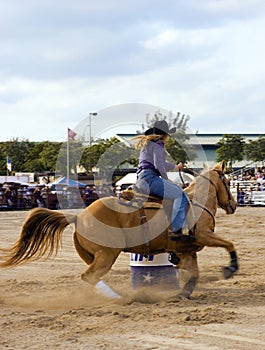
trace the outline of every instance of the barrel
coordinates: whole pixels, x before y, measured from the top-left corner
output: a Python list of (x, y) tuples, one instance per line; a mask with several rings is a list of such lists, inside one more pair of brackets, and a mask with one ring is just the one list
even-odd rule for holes
[(179, 287), (179, 276), (178, 271), (173, 264), (168, 261), (168, 254), (164, 253), (156, 255), (150, 255), (144, 256), (139, 254), (131, 253), (130, 256), (131, 285), (132, 289), (136, 289), (144, 287), (158, 287), (170, 289), (175, 289)]

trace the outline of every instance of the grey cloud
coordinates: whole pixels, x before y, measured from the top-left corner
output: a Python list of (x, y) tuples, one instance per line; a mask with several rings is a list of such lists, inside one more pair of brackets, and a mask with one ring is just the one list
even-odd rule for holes
[(138, 0), (131, 3), (120, 1), (105, 1), (101, 0), (96, 2), (88, 1), (48, 1), (42, 2), (22, 1), (12, 1), (5, 4), (1, 17), (3, 27), (0, 63), (4, 70), (3, 74), (17, 75), (42, 79), (59, 79), (64, 77), (85, 76), (116, 76), (126, 74), (138, 74), (147, 69), (154, 69), (160, 65), (168, 65), (175, 61), (185, 61), (190, 57), (194, 55), (200, 56), (207, 55), (207, 47), (197, 48), (178, 42), (171, 47), (155, 52), (147, 52), (140, 43), (168, 28), (187, 30), (201, 27), (217, 27), (219, 23), (226, 21), (232, 18), (240, 18), (248, 9), (249, 16), (257, 14), (257, 7), (252, 6), (242, 6), (229, 12), (229, 6), (221, 8), (217, 6), (215, 1), (206, 1), (198, 5), (198, 1), (178, 1)]

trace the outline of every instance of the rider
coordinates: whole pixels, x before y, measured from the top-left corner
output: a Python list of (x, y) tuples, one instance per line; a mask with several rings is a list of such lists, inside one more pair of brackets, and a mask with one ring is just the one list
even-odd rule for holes
[(170, 134), (176, 133), (176, 127), (169, 129), (168, 123), (164, 120), (159, 120), (155, 122), (153, 127), (146, 130), (144, 135), (136, 136), (135, 139), (137, 139), (136, 148), (141, 149), (140, 153), (138, 169), (137, 170), (137, 177), (136, 188), (141, 192), (168, 199), (173, 199), (172, 216), (172, 230), (170, 237), (173, 241), (194, 242), (194, 237), (190, 235), (183, 235), (182, 229), (184, 228), (186, 219), (186, 213), (188, 202), (188, 197), (181, 187), (168, 180), (167, 171), (172, 170), (182, 170), (185, 164), (181, 163), (176, 165), (166, 161), (165, 143), (168, 139)]

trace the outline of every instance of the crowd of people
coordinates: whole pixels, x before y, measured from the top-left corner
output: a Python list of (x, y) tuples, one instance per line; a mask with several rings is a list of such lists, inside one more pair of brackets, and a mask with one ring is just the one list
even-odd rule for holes
[(7, 183), (0, 186), (0, 210), (13, 210), (11, 209), (19, 210), (30, 209), (36, 207), (45, 207), (50, 209), (69, 208), (76, 208), (89, 205), (98, 198), (95, 188), (88, 186), (80, 188), (64, 186), (55, 189), (45, 185), (29, 186)]
[[(93, 186), (87, 186), (78, 188), (76, 187), (63, 186), (54, 188), (47, 185), (26, 186), (21, 184), (7, 183), (3, 184), (0, 184), (0, 210), (19, 210), (30, 209), (36, 207), (45, 207), (50, 209), (69, 208), (76, 208), (89, 205), (98, 198), (111, 195), (115, 195), (115, 192), (110, 194), (110, 189), (103, 186), (97, 189)], [(253, 194), (258, 192), (263, 193), (265, 199), (265, 167), (258, 168), (254, 168), (243, 171), (236, 175), (232, 175), (231, 180), (231, 188), (237, 198), (239, 205), (253, 204), (252, 203)]]
[(243, 173), (233, 177), (233, 180), (246, 181), (253, 181), (257, 183), (257, 185), (261, 185), (265, 184), (265, 167), (260, 167), (262, 168), (252, 168), (248, 170), (241, 172)]
[(231, 180), (232, 189), (235, 188), (237, 195), (237, 200), (239, 205), (252, 205), (256, 203), (260, 203), (261, 205), (265, 205), (265, 167), (261, 167), (259, 168), (254, 168), (243, 171), (238, 175), (234, 175)]

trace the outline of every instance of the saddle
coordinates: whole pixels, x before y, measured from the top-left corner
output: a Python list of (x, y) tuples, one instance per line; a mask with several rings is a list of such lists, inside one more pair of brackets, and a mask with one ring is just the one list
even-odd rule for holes
[[(163, 198), (151, 195), (148, 195), (138, 192), (136, 187), (132, 186), (122, 192), (120, 198), (120, 203), (123, 202), (122, 204), (127, 205), (133, 205), (139, 209), (141, 216), (145, 218), (144, 209), (157, 209), (162, 207), (164, 210), (169, 222), (171, 222), (172, 211), (173, 203), (174, 199), (163, 199)], [(192, 224), (189, 230), (188, 238), (188, 242), (193, 241), (196, 227), (196, 223)], [(180, 237), (183, 237), (182, 233)], [(187, 235), (183, 236), (187, 238)], [(175, 239), (179, 241), (179, 238)], [(172, 239), (174, 240), (174, 235)]]
[(132, 186), (129, 187), (120, 194), (120, 203), (127, 205), (141, 207), (145, 209), (149, 208), (158, 208), (156, 209), (163, 207), (170, 222), (171, 220), (172, 204), (173, 200), (171, 199), (164, 199), (161, 197), (159, 197), (151, 195), (147, 195), (143, 193), (138, 192), (136, 188)]
[[(142, 225), (147, 223), (147, 218), (145, 213), (145, 209), (158, 209), (162, 207), (164, 209), (169, 223), (171, 222), (172, 209), (173, 205), (173, 199), (165, 199), (151, 195), (147, 195), (142, 193), (137, 192), (134, 188), (129, 188), (121, 193), (120, 199), (120, 203), (125, 205), (136, 206), (138, 208), (141, 219), (141, 223)], [(179, 241), (183, 243), (194, 243), (195, 239), (195, 226), (191, 229), (189, 229), (189, 234), (182, 235), (182, 231), (178, 232), (171, 233), (170, 238), (174, 241)], [(175, 263), (177, 261), (175, 253), (171, 253), (171, 257), (170, 258), (172, 263)], [(148, 255), (149, 247), (149, 243), (145, 243), (147, 255)], [(148, 232), (150, 230), (147, 228)], [(124, 201), (124, 203), (121, 202)]]
[(150, 195), (147, 195), (139, 192), (134, 188), (131, 187), (123, 191), (122, 192), (120, 198), (126, 201), (130, 201), (137, 200), (144, 202), (153, 202), (157, 203), (162, 204), (163, 198)]

